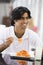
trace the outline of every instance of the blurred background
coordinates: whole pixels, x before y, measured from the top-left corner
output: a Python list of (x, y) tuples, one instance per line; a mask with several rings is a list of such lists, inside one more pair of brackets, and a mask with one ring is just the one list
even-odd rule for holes
[[(0, 0), (0, 24), (3, 24), (7, 26), (7, 27), (10, 26), (10, 22), (9, 18), (10, 20), (9, 16), (12, 10), (16, 7), (20, 6), (24, 6), (28, 8), (31, 12), (31, 15), (33, 19), (35, 28), (34, 27), (35, 32), (39, 35), (42, 42), (42, 44), (39, 45), (41, 46), (36, 49), (38, 49), (42, 48), (43, 45), (43, 0)], [(41, 56), (40, 58), (41, 54), (41, 51), (38, 52), (37, 50), (36, 60), (37, 58), (40, 62)], [(38, 54), (39, 52), (39, 56)], [(40, 64), (40, 63), (39, 62), (39, 64)]]

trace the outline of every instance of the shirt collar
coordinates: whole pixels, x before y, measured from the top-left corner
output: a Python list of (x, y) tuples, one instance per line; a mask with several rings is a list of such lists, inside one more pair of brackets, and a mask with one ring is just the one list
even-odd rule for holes
[[(24, 35), (23, 34), (22, 39), (28, 38), (28, 29), (26, 29)], [(18, 39), (15, 34), (14, 32), (14, 35), (17, 40)]]
[(28, 29), (26, 28), (24, 35), (23, 34), (22, 39), (28, 38), (29, 33), (28, 35)]

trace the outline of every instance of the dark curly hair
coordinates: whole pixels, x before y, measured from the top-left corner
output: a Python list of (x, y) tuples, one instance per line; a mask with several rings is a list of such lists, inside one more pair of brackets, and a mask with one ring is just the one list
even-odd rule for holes
[(21, 7), (18, 7), (14, 9), (13, 10), (11, 13), (10, 18), (12, 27), (13, 25), (14, 27), (15, 22), (14, 24), (14, 20), (18, 20), (21, 19), (22, 16), (25, 12), (28, 13), (28, 18), (30, 19), (31, 18), (31, 14), (29, 10), (25, 7), (19, 6)]

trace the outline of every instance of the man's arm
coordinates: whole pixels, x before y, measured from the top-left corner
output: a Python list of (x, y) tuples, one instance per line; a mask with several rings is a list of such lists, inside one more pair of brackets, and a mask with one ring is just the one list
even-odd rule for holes
[(4, 51), (7, 47), (9, 47), (12, 42), (13, 42), (13, 38), (11, 37), (10, 37), (6, 39), (6, 43), (5, 41), (4, 43), (0, 45), (0, 52)]

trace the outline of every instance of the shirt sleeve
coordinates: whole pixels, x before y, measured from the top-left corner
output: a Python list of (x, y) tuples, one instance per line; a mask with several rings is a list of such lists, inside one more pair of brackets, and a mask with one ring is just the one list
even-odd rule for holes
[(5, 35), (4, 37), (5, 33), (5, 27), (1, 28), (3, 27), (0, 27), (0, 43), (1, 45), (4, 41), (4, 39)]

